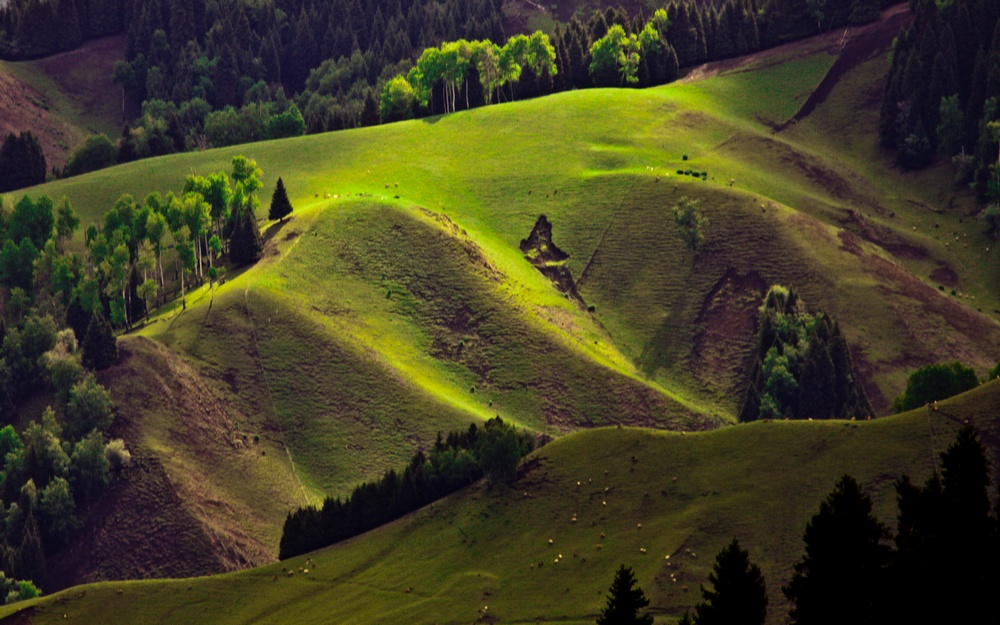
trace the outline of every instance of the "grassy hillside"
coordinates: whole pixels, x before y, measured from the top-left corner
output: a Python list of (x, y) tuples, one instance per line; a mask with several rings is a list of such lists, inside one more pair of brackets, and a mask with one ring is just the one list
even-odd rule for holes
[[(870, 120), (846, 128), (847, 142), (811, 140), (810, 118), (785, 133), (772, 135), (771, 122), (794, 112), (811, 88), (820, 82), (833, 57), (819, 51), (753, 71), (733, 71), (704, 80), (644, 91), (592, 90), (396, 125), (168, 157), (51, 184), (45, 192), (69, 195), (84, 214), (95, 216), (126, 188), (139, 197), (152, 190), (176, 188), (185, 172), (225, 169), (232, 154), (242, 151), (259, 160), (270, 182), (282, 175), (298, 208), (332, 205), (361, 193), (405, 206), (417, 205), (448, 217), (477, 244), (489, 262), (513, 281), (544, 290), (516, 248), (540, 212), (552, 220), (557, 244), (570, 254), (569, 264), (618, 349), (665, 388), (733, 411), (738, 374), (698, 377), (699, 390), (677, 379), (700, 367), (720, 372), (724, 365), (691, 363), (703, 358), (696, 336), (713, 332), (701, 311), (712, 309), (710, 294), (732, 274), (743, 278), (751, 268), (762, 267), (753, 292), (775, 281), (799, 289), (811, 305), (827, 310), (844, 325), (877, 407), (883, 410), (902, 387), (907, 370), (934, 359), (960, 358), (985, 371), (995, 356), (982, 348), (999, 342), (996, 322), (976, 313), (1000, 308), (994, 290), (996, 267), (981, 260), (988, 243), (965, 213), (970, 206), (960, 191), (942, 200), (940, 187), (913, 183), (887, 165), (869, 144), (866, 163), (840, 156), (855, 149)], [(712, 221), (706, 249), (696, 257), (682, 252), (668, 210), (683, 193), (700, 198)], [(739, 369), (750, 336), (743, 323), (728, 337), (718, 360)], [(827, 99), (842, 111), (856, 104), (857, 77), (852, 76)], [(931, 237), (954, 231), (971, 243), (945, 246)], [(677, 168), (710, 172), (706, 183), (676, 176)], [(751, 311), (752, 293), (748, 291), (740, 310)], [(560, 142), (538, 142), (538, 136), (561, 136)], [(948, 175), (943, 168), (927, 174), (939, 180)], [(759, 97), (741, 96), (751, 83)], [(954, 282), (931, 278), (954, 274)]]
[(125, 40), (122, 36), (101, 39), (89, 42), (75, 50), (32, 61), (16, 62), (0, 61), (0, 132), (5, 137), (8, 133), (29, 130), (40, 140), (50, 170), (54, 165), (61, 168), (74, 148), (90, 134), (103, 133), (113, 138), (121, 132), (122, 108), (121, 90), (110, 81), (115, 61), (124, 58)]
[[(605, 335), (577, 306), (550, 292), (540, 274), (524, 272), (529, 285), (538, 290), (543, 313), (537, 312), (515, 283), (490, 264), (476, 245), (451, 222), (419, 209), (362, 201), (308, 212), (273, 232), (266, 257), (256, 268), (227, 282), (214, 297), (202, 291), (186, 312), (146, 327), (144, 334), (191, 354), (209, 373), (229, 386), (233, 401), (246, 403), (245, 413), (265, 416), (261, 426), (281, 433), (307, 486), (321, 492), (344, 492), (360, 479), (377, 475), (387, 467), (402, 464), (418, 445), (431, 443), (436, 432), (467, 428), (469, 422), (499, 415), (535, 429), (560, 432), (594, 424), (647, 422), (665, 427), (702, 428), (713, 424), (688, 405), (640, 379), (612, 347), (602, 346)], [(572, 325), (564, 330), (554, 325), (553, 319)]]
[[(112, 390), (136, 427), (126, 438), (158, 457), (174, 491), (191, 504), (190, 531), (237, 545), (234, 557), (213, 551), (221, 569), (266, 558), (287, 507), (338, 493), (399, 464), (436, 434), (497, 414), (525, 426), (558, 434), (592, 426), (620, 423), (693, 430), (733, 421), (747, 373), (760, 297), (771, 283), (798, 289), (811, 309), (824, 309), (841, 323), (872, 402), (884, 412), (912, 369), (927, 362), (960, 359), (983, 372), (995, 363), (1000, 343), (998, 277), (964, 191), (950, 188), (945, 165), (918, 178), (896, 171), (871, 141), (875, 120), (851, 112), (869, 104), (885, 65), (883, 51), (837, 79), (827, 99), (797, 125), (775, 132), (829, 76), (834, 59), (826, 39), (704, 71), (707, 77), (649, 90), (588, 90), (417, 121), (142, 161), (39, 187), (31, 192), (69, 197), (88, 224), (125, 191), (137, 196), (179, 188), (186, 174), (226, 170), (234, 153), (254, 157), (265, 171), (264, 205), (280, 175), (297, 210), (284, 224), (265, 224), (267, 250), (257, 266), (227, 275), (225, 285), (190, 293), (186, 308), (172, 303), (125, 345), (161, 365), (124, 364)], [(540, 213), (548, 216), (584, 300), (595, 312), (557, 291), (517, 249)], [(672, 223), (671, 208), (682, 195), (698, 199), (711, 221), (702, 251), (685, 251)], [(204, 437), (185, 437), (185, 416), (211, 424)], [(707, 181), (677, 174), (678, 170), (708, 171)], [(151, 376), (164, 379), (163, 393), (147, 383)], [(262, 483), (246, 489), (246, 471)]]
[(961, 420), (968, 419), (984, 431), (989, 443), (1000, 427), (996, 414), (1000, 384), (995, 382), (941, 404), (939, 412), (920, 411), (868, 422), (762, 422), (709, 432), (684, 434), (635, 429), (601, 429), (567, 435), (530, 456), (514, 488), (489, 490), (477, 485), (378, 530), (304, 557), (250, 571), (205, 578), (172, 581), (103, 583), (3, 609), (1, 616), (26, 610), (32, 623), (68, 622), (81, 623), (193, 622), (234, 623), (343, 623), (538, 622), (591, 622), (601, 607), (615, 568), (622, 562), (632, 565), (661, 623), (697, 601), (716, 552), (736, 535), (763, 569), (771, 598), (769, 623), (783, 622), (787, 609), (779, 590), (802, 552), (801, 533), (822, 499), (844, 472), (854, 475), (874, 499), (877, 516), (892, 525), (895, 505), (893, 482), (902, 472), (922, 481), (934, 468), (938, 452), (951, 443)]

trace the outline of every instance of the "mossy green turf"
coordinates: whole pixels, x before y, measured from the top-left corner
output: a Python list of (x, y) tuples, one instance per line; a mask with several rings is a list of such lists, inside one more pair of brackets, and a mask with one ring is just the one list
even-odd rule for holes
[(2, 609), (0, 617), (28, 608), (32, 623), (298, 623), (461, 623), (489, 616), (500, 622), (593, 622), (619, 563), (632, 565), (659, 622), (670, 622), (696, 601), (718, 551), (735, 535), (765, 572), (770, 598), (768, 623), (783, 623), (788, 607), (780, 593), (803, 549), (801, 538), (805, 525), (841, 474), (852, 473), (874, 499), (876, 516), (893, 526), (895, 507), (894, 480), (904, 472), (920, 483), (936, 466), (937, 454), (953, 441), (960, 422), (969, 419), (993, 442), (1000, 428), (996, 411), (1000, 383), (994, 382), (941, 404), (938, 411), (924, 410), (867, 422), (762, 422), (709, 432), (684, 434), (640, 429), (600, 429), (566, 435), (532, 455), (514, 489), (472, 487), (391, 524), (341, 544), (290, 561), (235, 574), (178, 581), (101, 583)]

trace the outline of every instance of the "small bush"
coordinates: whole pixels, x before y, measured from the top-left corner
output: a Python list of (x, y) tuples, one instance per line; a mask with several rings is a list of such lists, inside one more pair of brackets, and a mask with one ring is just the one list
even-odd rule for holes
[(994, 368), (990, 370), (987, 376), (987, 381), (992, 380), (1000, 377), (1000, 361)]
[(593, 313), (596, 311), (596, 307), (594, 304), (590, 304), (587, 308), (588, 312)]
[(687, 161), (689, 157), (688, 156), (687, 154), (683, 154), (682, 157), (682, 159), (683, 161)]
[(129, 464), (131, 459), (131, 454), (126, 448), (123, 439), (113, 439), (106, 444), (104, 450), (105, 456), (109, 463), (111, 469), (116, 471), (121, 469)]

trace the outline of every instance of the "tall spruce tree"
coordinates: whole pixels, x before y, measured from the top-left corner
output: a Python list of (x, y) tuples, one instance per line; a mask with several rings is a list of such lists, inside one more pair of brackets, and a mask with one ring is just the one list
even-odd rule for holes
[(637, 587), (637, 581), (631, 568), (621, 564), (616, 574), (614, 580), (607, 596), (607, 603), (596, 621), (597, 625), (653, 625), (653, 616), (643, 611), (650, 603), (641, 588)]
[(768, 600), (765, 581), (759, 567), (749, 560), (748, 552), (740, 547), (738, 540), (734, 537), (731, 543), (718, 553), (713, 569), (708, 578), (713, 589), (707, 589), (703, 586), (701, 591), (704, 601), (695, 607), (695, 615), (693, 621), (694, 625), (763, 625), (766, 618)]
[(14, 190), (38, 184), (45, 181), (47, 165), (40, 144), (29, 130), (16, 135), (10, 132), (0, 147), (0, 193)]
[(782, 592), (794, 603), (790, 616), (796, 625), (831, 625), (845, 623), (881, 623), (880, 617), (890, 551), (883, 541), (889, 537), (889, 530), (873, 516), (871, 500), (850, 475), (844, 475), (827, 498), (821, 503), (819, 511), (807, 525), (804, 536), (806, 551), (801, 561), (795, 565), (795, 576)]
[(110, 324), (102, 314), (96, 313), (91, 317), (82, 346), (82, 364), (89, 369), (98, 370), (106, 369), (116, 362), (118, 358), (117, 342)]
[(990, 471), (990, 464), (978, 435), (969, 425), (961, 429), (956, 440), (941, 456), (941, 475), (934, 474), (923, 487), (912, 484), (906, 475), (897, 482), (899, 513), (896, 540), (898, 552), (894, 562), (892, 591), (898, 622), (925, 623), (956, 622), (999, 623), (1000, 617), (993, 596), (998, 580), (996, 519), (991, 516), (988, 490)]
[(250, 264), (259, 259), (263, 248), (262, 238), (255, 217), (247, 210), (238, 210), (233, 213), (234, 224), (230, 242), (230, 258), (232, 262), (238, 265)]
[(274, 193), (273, 191), (269, 212), (269, 220), (282, 220), (290, 214), (293, 209), (288, 198), (287, 193), (282, 178), (279, 177), (276, 186)]

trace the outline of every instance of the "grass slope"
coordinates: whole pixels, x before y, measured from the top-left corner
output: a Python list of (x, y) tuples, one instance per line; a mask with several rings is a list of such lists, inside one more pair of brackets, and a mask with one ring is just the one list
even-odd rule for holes
[(86, 512), (85, 529), (74, 539), (73, 546), (49, 558), (50, 588), (60, 588), (86, 581), (203, 575), (273, 562), (282, 524), (288, 509), (308, 501), (284, 449), (222, 394), (217, 392), (181, 357), (154, 341), (139, 337), (119, 341), (120, 363), (101, 373), (98, 379), (109, 389), (118, 409), (112, 436), (126, 439), (134, 459), (114, 480), (110, 492)]
[(90, 41), (75, 50), (32, 61), (16, 62), (0, 61), (0, 133), (31, 131), (40, 140), (49, 168), (62, 167), (74, 148), (90, 134), (103, 133), (114, 139), (121, 132), (122, 108), (121, 89), (110, 81), (115, 61), (124, 58), (126, 39), (122, 36)]
[[(457, 226), (424, 210), (362, 201), (309, 211), (271, 232), (265, 260), (219, 289), (214, 300), (202, 291), (186, 312), (148, 326), (143, 333), (192, 355), (210, 375), (230, 387), (232, 401), (245, 403), (245, 413), (265, 416), (259, 427), (281, 433), (307, 486), (321, 493), (343, 493), (360, 479), (378, 476), (386, 467), (401, 465), (417, 446), (430, 444), (436, 432), (467, 428), (469, 422), (499, 415), (532, 428), (556, 432), (605, 423), (646, 423), (683, 428), (713, 425), (689, 406), (637, 377), (624, 360), (609, 358), (601, 330), (573, 304), (553, 293), (540, 314), (525, 305), (518, 286), (492, 266), (477, 247)], [(548, 286), (539, 275), (526, 274), (543, 294)], [(572, 326), (565, 331), (553, 326), (552, 319)]]
[(920, 411), (868, 422), (762, 422), (709, 432), (684, 434), (638, 429), (600, 429), (567, 435), (530, 456), (514, 489), (487, 490), (477, 485), (392, 524), (336, 546), (280, 564), (223, 576), (175, 581), (103, 583), (3, 609), (1, 616), (29, 609), (30, 622), (119, 623), (155, 622), (272, 623), (342, 623), (593, 622), (617, 565), (631, 563), (661, 623), (696, 602), (717, 551), (736, 535), (763, 569), (771, 596), (770, 623), (784, 622), (787, 607), (778, 591), (801, 556), (803, 527), (838, 478), (846, 472), (855, 476), (874, 499), (877, 516), (892, 525), (895, 505), (893, 482), (904, 471), (920, 482), (933, 471), (938, 453), (951, 442), (961, 420), (968, 419), (984, 431), (987, 442), (995, 443), (1000, 384), (995, 382), (941, 404), (939, 412)]
[[(978, 243), (978, 225), (963, 215), (967, 195), (944, 193), (896, 171), (864, 136), (874, 131), (871, 118), (845, 114), (871, 97), (883, 54), (844, 76), (813, 114), (782, 133), (773, 132), (774, 122), (794, 113), (834, 62), (825, 45), (782, 49), (781, 56), (722, 71), (710, 78), (646, 90), (589, 90), (399, 124), (154, 159), (53, 183), (32, 191), (70, 197), (87, 222), (127, 190), (137, 196), (178, 187), (186, 173), (227, 170), (233, 153), (254, 157), (266, 172), (265, 200), (281, 175), (297, 208), (291, 221), (267, 225), (267, 255), (257, 266), (231, 275), (212, 295), (206, 285), (190, 295), (186, 311), (174, 303), (140, 333), (165, 345), (205, 380), (206, 392), (241, 415), (218, 432), (260, 432), (270, 459), (266, 464), (286, 491), (262, 521), (272, 523), (281, 504), (338, 493), (403, 461), (436, 433), (498, 414), (527, 426), (557, 432), (616, 422), (690, 428), (732, 420), (746, 373), (760, 295), (775, 281), (798, 289), (810, 306), (830, 312), (843, 326), (873, 403), (882, 410), (902, 388), (908, 371), (926, 362), (960, 359), (985, 372), (1000, 348), (1000, 325), (968, 305), (993, 310), (997, 269), (973, 246), (945, 245), (924, 232), (933, 218)], [(517, 246), (541, 212), (548, 216), (586, 302), (596, 305), (596, 315), (563, 296), (524, 259)], [(669, 210), (682, 194), (699, 199), (711, 219), (706, 246), (697, 255), (682, 250)], [(979, 285), (963, 299), (936, 289), (927, 267), (945, 264), (963, 284)], [(207, 463), (222, 486), (241, 483), (235, 464)], [(676, 174), (677, 168), (709, 171), (707, 182)], [(272, 545), (277, 528), (271, 524), (253, 537)], [(225, 500), (245, 501), (235, 485)], [(944, 166), (926, 175), (946, 176)], [(843, 142), (828, 138), (836, 127)], [(756, 98), (742, 96), (753, 85)]]
[[(772, 134), (774, 121), (791, 116), (834, 61), (824, 40), (810, 47), (805, 44), (708, 78), (649, 90), (588, 90), (419, 121), (156, 159), (59, 182), (39, 190), (68, 197), (91, 219), (126, 189), (137, 195), (176, 187), (185, 173), (226, 169), (234, 152), (256, 157), (271, 183), (282, 175), (299, 210), (331, 203), (321, 197), (364, 194), (444, 214), (474, 241), (490, 264), (522, 288), (526, 301), (545, 308), (552, 297), (516, 248), (540, 212), (553, 222), (556, 243), (570, 254), (569, 267), (583, 279), (585, 299), (598, 305), (597, 320), (611, 332), (615, 348), (662, 386), (690, 401), (730, 413), (735, 408), (749, 333), (745, 321), (715, 349), (720, 354), (705, 363), (697, 332), (713, 332), (701, 312), (728, 303), (710, 298), (729, 275), (746, 276), (749, 268), (768, 263), (774, 271), (760, 272), (764, 285), (779, 281), (802, 291), (810, 305), (828, 310), (844, 325), (877, 407), (883, 411), (902, 388), (908, 371), (931, 360), (961, 358), (983, 371), (992, 364), (1000, 337), (996, 322), (969, 309), (1000, 310), (995, 288), (997, 268), (982, 258), (987, 245), (975, 221), (967, 218), (968, 196), (919, 183), (893, 169), (870, 141), (874, 120), (862, 114), (851, 124), (846, 112), (868, 105), (885, 60), (881, 53), (843, 80), (814, 114), (782, 134)], [(693, 258), (681, 251), (668, 211), (681, 193), (700, 197), (712, 220), (706, 251)], [(709, 182), (677, 182), (677, 168), (709, 171)], [(931, 276), (952, 278), (961, 297), (929, 292), (940, 283)], [(752, 293), (739, 288), (738, 310), (749, 312)], [(943, 233), (957, 233), (962, 242), (944, 247)], [(938, 182), (947, 174), (944, 166), (927, 174)], [(558, 135), (558, 143), (537, 140)]]

